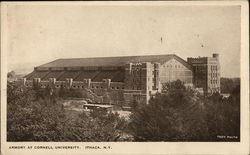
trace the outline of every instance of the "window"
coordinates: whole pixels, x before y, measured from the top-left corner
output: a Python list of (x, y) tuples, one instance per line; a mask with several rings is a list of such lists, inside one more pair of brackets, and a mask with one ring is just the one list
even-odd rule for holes
[(100, 86), (96, 86), (96, 89), (100, 88), (98, 87)]
[(119, 89), (119, 87), (116, 87), (116, 89)]
[(111, 89), (114, 89), (114, 87), (111, 87)]

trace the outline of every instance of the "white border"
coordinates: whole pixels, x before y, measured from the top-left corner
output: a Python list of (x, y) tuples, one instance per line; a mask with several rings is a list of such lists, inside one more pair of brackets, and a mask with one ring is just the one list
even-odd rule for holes
[[(249, 10), (247, 1), (194, 1), (192, 2), (188, 1), (150, 2), (117, 2), (112, 1), (108, 2), (24, 2), (5, 2), (1, 4), (1, 150), (3, 155), (16, 154), (58, 154), (249, 154), (249, 82), (249, 31), (249, 23), (248, 18)], [(7, 5), (156, 5), (180, 6), (199, 5), (229, 5), (227, 6), (236, 5), (241, 5), (241, 142), (140, 142), (122, 142), (88, 143), (84, 142), (80, 143), (74, 142), (34, 142), (6, 142), (6, 89), (7, 61), (6, 57), (7, 41), (6, 35), (7, 31)], [(95, 146), (96, 145), (100, 146), (107, 145), (113, 148), (110, 150), (91, 150), (87, 149), (75, 150), (33, 150), (9, 150), (8, 147), (12, 145), (23, 145), (27, 146), (31, 145), (36, 146), (59, 146), (57, 145), (72, 146), (77, 145), (83, 148), (87, 145)]]

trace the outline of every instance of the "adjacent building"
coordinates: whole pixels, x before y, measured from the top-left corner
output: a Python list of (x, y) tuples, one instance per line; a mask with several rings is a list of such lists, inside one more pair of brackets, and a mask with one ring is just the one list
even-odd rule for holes
[(204, 93), (207, 94), (211, 94), (217, 92), (221, 93), (220, 92), (220, 70), (219, 55), (214, 53), (212, 57), (207, 57), (189, 58), (188, 57), (187, 62), (193, 66), (193, 81), (194, 85), (198, 88), (203, 88)]
[(163, 84), (180, 79), (186, 85), (192, 86), (203, 89), (206, 94), (220, 91), (220, 78), (219, 55), (215, 53), (212, 58), (204, 57), (206, 58), (190, 58), (186, 61), (176, 55), (172, 54), (173, 55), (159, 55), (137, 56), (109, 57), (86, 58), (68, 59), (59, 59), (54, 61), (34, 68), (34, 71), (26, 76), (22, 81), (23, 85), (30, 87), (37, 86), (43, 88), (50, 87), (56, 89), (64, 88), (67, 89), (78, 89), (89, 93), (103, 103), (128, 105), (131, 103), (146, 103), (156, 92), (160, 92)]

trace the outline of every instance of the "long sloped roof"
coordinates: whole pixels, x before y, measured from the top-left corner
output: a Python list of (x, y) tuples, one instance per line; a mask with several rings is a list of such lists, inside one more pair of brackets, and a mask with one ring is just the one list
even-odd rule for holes
[(80, 71), (34, 71), (24, 77), (27, 78), (27, 80), (31, 80), (35, 78), (41, 78), (41, 80), (49, 80), (49, 78), (56, 78), (57, 81), (64, 81), (68, 78), (72, 78), (75, 81), (82, 81), (85, 79), (90, 79), (95, 82), (100, 82), (104, 79), (111, 79), (113, 83), (114, 82), (124, 82), (125, 74), (125, 72), (123, 71), (86, 71), (82, 70)]
[(164, 63), (174, 58), (182, 62), (186, 67), (191, 68), (191, 67), (186, 61), (179, 57), (173, 54), (168, 54), (170, 55), (155, 55), (135, 56), (131, 56), (111, 57), (105, 57), (85, 58), (80, 58), (62, 59), (58, 59), (49, 63), (37, 67), (74, 67), (101, 66), (123, 66), (128, 63), (145, 62), (153, 62)]

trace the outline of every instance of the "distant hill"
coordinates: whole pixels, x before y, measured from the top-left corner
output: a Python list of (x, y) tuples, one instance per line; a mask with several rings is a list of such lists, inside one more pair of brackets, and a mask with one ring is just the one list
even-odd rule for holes
[(12, 81), (16, 81), (16, 80), (20, 79), (26, 75), (24, 74), (18, 74), (14, 71), (10, 71), (12, 72), (8, 72), (7, 75), (7, 80), (11, 82)]
[(26, 68), (20, 69), (14, 69), (14, 71), (15, 71), (17, 75), (25, 75), (33, 71), (34, 67), (30, 68)]
[(8, 67), (8, 72), (14, 71), (17, 74), (25, 74), (25, 75), (32, 72), (34, 69), (34, 67), (38, 66), (45, 63), (46, 62), (25, 62), (27, 63), (23, 62), (25, 63), (21, 63), (9, 64)]

